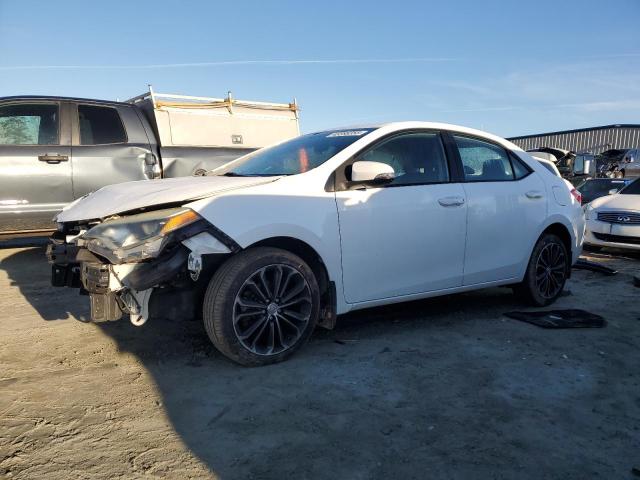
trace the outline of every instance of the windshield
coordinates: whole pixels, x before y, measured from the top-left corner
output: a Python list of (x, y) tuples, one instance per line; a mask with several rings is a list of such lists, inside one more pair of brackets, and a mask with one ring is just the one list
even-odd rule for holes
[(640, 195), (640, 178), (638, 178), (623, 189), (618, 193), (622, 194), (639, 195)]
[(212, 171), (210, 175), (243, 176), (269, 176), (292, 175), (303, 173), (317, 167), (374, 129), (350, 129), (348, 130), (334, 130), (314, 133), (301, 136), (274, 146), (258, 150), (225, 167)]
[(623, 180), (588, 180), (581, 185), (577, 188), (581, 193), (590, 195), (593, 194), (607, 194), (610, 190), (615, 189), (620, 189), (628, 183)]

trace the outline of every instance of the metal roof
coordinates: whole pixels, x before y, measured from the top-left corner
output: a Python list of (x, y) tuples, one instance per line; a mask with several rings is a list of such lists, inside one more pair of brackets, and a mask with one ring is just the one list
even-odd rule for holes
[(636, 148), (640, 147), (640, 124), (614, 124), (608, 125), (561, 131), (512, 137), (507, 139), (525, 150), (544, 147), (551, 147), (560, 148), (577, 152), (586, 152), (599, 153), (611, 149), (617, 149)]
[(525, 135), (512, 137), (509, 137), (508, 140), (523, 139), (533, 137), (574, 133), (582, 132), (605, 129), (622, 128), (640, 128), (640, 124), (613, 124), (609, 125), (599, 126), (567, 130), (542, 133)]

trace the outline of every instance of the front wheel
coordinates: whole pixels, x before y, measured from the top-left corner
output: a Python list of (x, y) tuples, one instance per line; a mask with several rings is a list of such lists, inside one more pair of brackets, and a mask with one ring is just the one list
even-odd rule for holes
[(290, 356), (308, 340), (318, 320), (320, 307), (320, 296), (317, 281), (310, 267), (301, 259), (288, 251), (267, 247), (260, 247), (247, 250), (236, 255), (221, 266), (211, 280), (204, 298), (203, 311), (205, 328), (212, 342), (220, 352), (232, 360), (243, 365), (252, 366), (264, 365), (279, 362)]
[(546, 306), (554, 302), (561, 294), (565, 285), (571, 263), (566, 247), (560, 238), (553, 234), (544, 234), (538, 241), (533, 250), (523, 281), (515, 287), (515, 293), (527, 303), (534, 306)]

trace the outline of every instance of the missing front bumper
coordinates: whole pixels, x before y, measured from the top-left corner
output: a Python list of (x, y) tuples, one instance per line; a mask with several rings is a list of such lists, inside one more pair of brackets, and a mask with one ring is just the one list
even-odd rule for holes
[(97, 323), (111, 321), (115, 321), (121, 319), (123, 312), (118, 301), (117, 294), (114, 292), (110, 292), (105, 294), (90, 294), (90, 305), (91, 321)]

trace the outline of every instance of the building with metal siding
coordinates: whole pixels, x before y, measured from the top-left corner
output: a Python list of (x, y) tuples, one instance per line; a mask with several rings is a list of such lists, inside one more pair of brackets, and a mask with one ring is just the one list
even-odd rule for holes
[(619, 125), (611, 125), (530, 135), (507, 138), (512, 142), (525, 150), (543, 147), (554, 147), (577, 152), (585, 152), (600, 153), (608, 149), (640, 148), (640, 124), (623, 124)]

